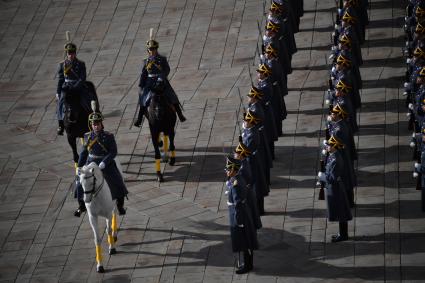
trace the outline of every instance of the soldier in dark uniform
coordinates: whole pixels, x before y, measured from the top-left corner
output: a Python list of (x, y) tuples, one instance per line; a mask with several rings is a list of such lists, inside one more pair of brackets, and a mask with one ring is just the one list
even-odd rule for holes
[[(64, 47), (66, 54), (66, 59), (59, 64), (57, 74), (59, 79), (57, 84), (56, 99), (58, 100), (57, 109), (57, 117), (59, 125), (57, 131), (57, 135), (63, 135), (64, 129), (64, 123), (65, 107), (69, 107), (69, 105), (65, 100), (64, 92), (67, 92), (72, 97), (78, 96), (80, 101), (82, 101), (83, 107), (90, 109), (90, 101), (88, 98), (86, 103), (84, 103), (84, 92), (85, 94), (84, 84), (86, 80), (86, 68), (85, 63), (76, 57), (76, 52), (77, 48), (75, 44), (69, 41)], [(79, 113), (75, 113), (75, 109), (68, 109), (67, 113), (71, 116), (69, 118), (71, 122), (76, 119)]]
[[(416, 178), (420, 178), (419, 183), (418, 185), (417, 183), (417, 189), (421, 189), (422, 199), (422, 211), (425, 211), (425, 125), (423, 124), (420, 132), (418, 135), (417, 148), (419, 155), (417, 162), (415, 162), (414, 167), (415, 167), (414, 176)], [(420, 183), (420, 188), (419, 186)]]
[(286, 46), (279, 37), (280, 25), (276, 24), (271, 21), (268, 21), (266, 27), (265, 35), (263, 37), (263, 46), (262, 44), (263, 51), (271, 43), (278, 52), (278, 57), (284, 73), (288, 74), (292, 74), (292, 69), (290, 56), (290, 52)]
[(89, 121), (92, 131), (85, 134), (83, 148), (79, 156), (78, 167), (81, 167), (94, 161), (99, 166), (108, 185), (111, 191), (112, 199), (116, 201), (117, 207), (120, 215), (124, 215), (126, 211), (124, 208), (124, 198), (128, 193), (122, 176), (114, 160), (117, 155), (117, 145), (113, 134), (103, 130), (103, 118), (101, 114), (102, 113), (94, 112), (89, 116)]
[(149, 54), (148, 58), (144, 59), (139, 84), (140, 91), (139, 92), (139, 102), (140, 108), (138, 118), (134, 125), (139, 127), (142, 121), (142, 119), (147, 107), (149, 106), (151, 97), (150, 92), (153, 88), (158, 78), (161, 78), (165, 83), (164, 93), (172, 107), (173, 107), (181, 122), (187, 121), (183, 114), (181, 105), (177, 96), (167, 78), (170, 72), (170, 68), (166, 57), (159, 54), (158, 49), (159, 45), (157, 41), (150, 39), (147, 43), (147, 49)]
[(238, 173), (241, 165), (240, 161), (229, 156), (228, 155), (225, 170), (228, 179), (226, 183), (227, 188), (229, 216), (231, 239), (233, 252), (238, 253), (243, 252), (243, 256), (244, 260), (243, 264), (239, 263), (236, 273), (241, 274), (247, 273), (253, 269), (253, 251), (258, 249), (257, 233), (247, 203), (247, 194), (246, 183), (240, 174)]
[(234, 156), (235, 159), (240, 160), (241, 166), (238, 173), (242, 176), (246, 183), (247, 187), (246, 186), (247, 192), (247, 202), (255, 227), (258, 231), (258, 229), (262, 228), (262, 224), (260, 216), (259, 207), (258, 209), (257, 199), (258, 199), (254, 184), (254, 173), (251, 166), (250, 158), (253, 154), (243, 142), (241, 137), (238, 145), (235, 149)]
[(348, 221), (352, 220), (352, 216), (348, 198), (343, 179), (344, 177), (344, 165), (343, 158), (340, 151), (344, 145), (336, 137), (331, 136), (327, 143), (326, 149), (329, 153), (326, 166), (326, 171), (318, 173), (319, 181), (325, 182), (327, 207), (328, 213), (328, 221), (332, 222), (337, 221), (339, 222), (339, 233), (332, 236), (332, 242), (338, 242), (348, 240)]

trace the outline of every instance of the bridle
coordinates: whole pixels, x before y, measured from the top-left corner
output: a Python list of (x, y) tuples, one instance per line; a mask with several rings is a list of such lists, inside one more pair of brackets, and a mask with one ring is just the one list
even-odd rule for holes
[(99, 187), (97, 189), (96, 187), (96, 183), (97, 179), (94, 173), (90, 176), (86, 177), (83, 178), (86, 179), (94, 178), (93, 182), (92, 189), (88, 191), (84, 191), (84, 194), (90, 195), (90, 199), (87, 201), (85, 201), (85, 203), (89, 203), (92, 201), (93, 197), (97, 197), (96, 196), (100, 191), (103, 187), (104, 183), (104, 178), (103, 178), (101, 183)]

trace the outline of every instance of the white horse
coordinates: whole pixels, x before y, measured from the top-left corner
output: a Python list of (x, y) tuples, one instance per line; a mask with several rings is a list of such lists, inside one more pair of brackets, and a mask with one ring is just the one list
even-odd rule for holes
[(102, 261), (101, 236), (98, 231), (98, 216), (106, 217), (106, 231), (108, 236), (109, 250), (109, 255), (116, 254), (115, 243), (117, 240), (117, 226), (115, 204), (112, 199), (111, 193), (108, 185), (105, 180), (101, 171), (96, 163), (92, 162), (81, 169), (79, 173), (79, 179), (84, 191), (84, 201), (88, 212), (90, 224), (94, 234), (94, 240), (96, 247), (96, 252), (97, 272), (102, 273), (104, 272)]

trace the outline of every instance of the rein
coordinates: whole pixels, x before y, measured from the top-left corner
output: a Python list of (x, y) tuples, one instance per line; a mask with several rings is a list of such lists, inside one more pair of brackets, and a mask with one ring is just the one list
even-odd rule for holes
[(88, 191), (84, 191), (84, 194), (90, 194), (92, 195), (90, 201), (86, 202), (87, 203), (91, 202), (93, 199), (100, 191), (103, 188), (104, 184), (104, 179), (103, 177), (102, 182), (98, 188), (96, 188), (96, 181), (97, 179), (94, 174), (90, 176), (85, 178), (86, 179), (94, 178), (92, 189)]

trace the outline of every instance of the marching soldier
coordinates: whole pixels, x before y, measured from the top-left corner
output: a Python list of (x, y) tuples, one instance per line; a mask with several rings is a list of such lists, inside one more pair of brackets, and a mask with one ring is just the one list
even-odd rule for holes
[(126, 210), (124, 208), (124, 198), (128, 193), (122, 176), (114, 160), (117, 155), (117, 145), (113, 134), (104, 130), (103, 123), (102, 124), (103, 118), (101, 114), (102, 113), (94, 112), (89, 116), (89, 121), (92, 131), (85, 134), (84, 137), (84, 143), (82, 151), (81, 151), (78, 163), (78, 167), (81, 167), (94, 161), (99, 166), (108, 185), (111, 191), (112, 199), (116, 201), (117, 207), (120, 215), (126, 214)]
[(327, 207), (328, 213), (328, 221), (332, 222), (336, 221), (339, 222), (339, 233), (332, 236), (331, 241), (336, 242), (344, 241), (348, 240), (348, 221), (352, 220), (352, 216), (345, 186), (343, 179), (344, 177), (344, 165), (343, 158), (341, 154), (341, 150), (344, 146), (338, 138), (331, 136), (327, 143), (326, 149), (329, 153), (325, 172), (319, 172), (318, 177), (321, 182), (325, 182)]
[(165, 89), (164, 93), (178, 116), (181, 122), (187, 121), (182, 112), (182, 108), (178, 98), (167, 78), (170, 72), (170, 68), (166, 57), (159, 54), (158, 51), (159, 43), (152, 39), (152, 29), (150, 39), (146, 42), (147, 50), (149, 55), (147, 59), (144, 59), (139, 84), (140, 91), (139, 92), (139, 100), (140, 108), (138, 118), (134, 125), (139, 127), (142, 121), (143, 116), (150, 103), (151, 98), (149, 94), (159, 77), (165, 82)]
[[(75, 113), (75, 109), (69, 109), (65, 111), (65, 106), (69, 107), (65, 100), (65, 96), (64, 92), (67, 92), (71, 96), (78, 96), (83, 105), (90, 110), (90, 100), (88, 99), (84, 100), (84, 92), (85, 94), (84, 84), (86, 80), (86, 68), (85, 63), (77, 58), (76, 55), (77, 48), (75, 44), (71, 42), (65, 44), (64, 48), (66, 55), (66, 59), (59, 64), (57, 74), (59, 79), (57, 84), (56, 99), (58, 100), (57, 107), (57, 114), (58, 124), (57, 135), (63, 135), (64, 129), (64, 117), (66, 111), (69, 115), (69, 121), (75, 121), (79, 113)], [(69, 42), (69, 36), (67, 32), (67, 38)]]
[(228, 179), (226, 183), (227, 189), (228, 201), (227, 201), (229, 213), (230, 229), (232, 248), (233, 252), (238, 253), (243, 252), (243, 264), (238, 259), (238, 267), (236, 271), (237, 274), (243, 274), (253, 270), (253, 251), (258, 249), (257, 233), (247, 204), (247, 196), (246, 183), (239, 173), (241, 162), (229, 156), (227, 158), (225, 170)]

